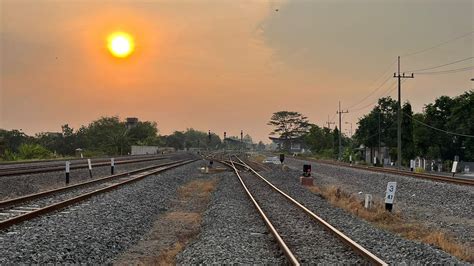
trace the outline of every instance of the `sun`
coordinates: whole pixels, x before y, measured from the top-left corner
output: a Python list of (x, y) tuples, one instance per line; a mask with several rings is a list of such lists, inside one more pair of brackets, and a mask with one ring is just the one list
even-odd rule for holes
[(129, 56), (134, 50), (134, 42), (133, 38), (130, 34), (123, 32), (117, 32), (110, 34), (107, 39), (107, 45), (108, 49), (113, 56), (120, 58), (125, 58)]

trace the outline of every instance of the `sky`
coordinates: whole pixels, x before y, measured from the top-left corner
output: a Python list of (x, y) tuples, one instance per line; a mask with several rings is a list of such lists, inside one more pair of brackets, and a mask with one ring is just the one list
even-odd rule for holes
[[(349, 134), (351, 122), (354, 132), (359, 118), (370, 111), (380, 96), (396, 96), (397, 91), (393, 74), (396, 70), (396, 59), (400, 54), (402, 71), (428, 68), (474, 56), (474, 1), (468, 0), (298, 0), (290, 1), (236, 0), (116, 1), (74, 0), (0, 0), (0, 129), (20, 129), (28, 134), (59, 131), (64, 123), (76, 129), (102, 116), (137, 117), (141, 120), (156, 121), (161, 135), (189, 128), (236, 136), (243, 130), (257, 140), (267, 142), (271, 127), (266, 125), (273, 112), (284, 110), (302, 112), (313, 123), (323, 126), (329, 120), (337, 122), (336, 111), (340, 100), (343, 109), (350, 111), (343, 116), (343, 132)], [(441, 95), (455, 96), (472, 89), (474, 72), (470, 70), (452, 74), (416, 75), (402, 84), (402, 101), (408, 100), (417, 112)], [(116, 31), (125, 31), (134, 37), (136, 49), (129, 57), (122, 59), (114, 58), (106, 48), (107, 36)], [(474, 60), (466, 60), (434, 71), (472, 66)], [(434, 47), (423, 52), (412, 53)]]

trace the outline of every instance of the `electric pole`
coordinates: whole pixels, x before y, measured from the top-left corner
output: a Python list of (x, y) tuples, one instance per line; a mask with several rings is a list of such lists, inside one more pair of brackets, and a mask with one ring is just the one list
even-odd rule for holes
[(241, 150), (243, 153), (243, 130), (241, 130), (241, 135), (240, 133), (241, 137)]
[(400, 56), (398, 56), (398, 74), (394, 72), (394, 78), (398, 78), (398, 98), (397, 119), (397, 166), (400, 170), (401, 168), (402, 155), (401, 152), (401, 122), (402, 118), (401, 101), (401, 79), (404, 78), (414, 78), (413, 72), (410, 76), (405, 76), (405, 72), (401, 76), (400, 69)]
[(342, 125), (342, 114), (347, 113), (348, 113), (348, 110), (344, 111), (341, 111), (341, 104), (339, 100), (339, 108), (337, 112), (337, 113), (339, 116), (339, 147), (338, 160), (340, 161), (342, 158), (342, 145), (341, 140), (342, 128), (341, 123)]

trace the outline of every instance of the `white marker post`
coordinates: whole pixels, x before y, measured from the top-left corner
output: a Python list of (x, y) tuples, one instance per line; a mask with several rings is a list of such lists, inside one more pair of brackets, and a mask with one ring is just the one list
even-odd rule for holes
[(377, 158), (378, 157), (374, 156), (373, 163), (374, 166), (376, 166), (377, 162)]
[(391, 212), (393, 208), (394, 197), (396, 189), (396, 182), (388, 182), (385, 199), (385, 209)]
[(372, 195), (370, 194), (365, 194), (365, 202), (364, 207), (367, 209), (371, 209), (373, 204)]
[(87, 159), (89, 172), (90, 178), (93, 178), (92, 173), (92, 168), (91, 159)]
[(411, 172), (413, 172), (415, 167), (415, 160), (410, 160), (410, 168)]
[(452, 172), (452, 176), (454, 177), (455, 175), (458, 163), (457, 161), (454, 161), (453, 164), (451, 172)]
[(70, 180), (70, 163), (71, 162), (67, 161), (65, 163), (66, 180), (65, 182), (67, 183), (65, 184), (68, 185)]
[(351, 167), (352, 165), (352, 156), (351, 154), (349, 158), (350, 164)]
[(114, 167), (115, 161), (114, 163), (114, 158), (111, 158), (111, 175), (114, 175)]

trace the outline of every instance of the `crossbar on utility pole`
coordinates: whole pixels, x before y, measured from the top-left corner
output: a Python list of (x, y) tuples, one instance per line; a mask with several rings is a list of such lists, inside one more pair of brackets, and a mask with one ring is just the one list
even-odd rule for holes
[(404, 78), (414, 78), (413, 72), (410, 76), (405, 76), (405, 72), (401, 76), (400, 69), (400, 56), (398, 56), (398, 73), (394, 73), (394, 78), (398, 78), (398, 96), (397, 117), (397, 166), (400, 170), (401, 166), (402, 157), (401, 150), (401, 124), (402, 116), (401, 111), (402, 113), (401, 106), (401, 79)]
[(339, 145), (338, 160), (340, 161), (342, 158), (342, 146), (341, 139), (342, 125), (341, 127), (342, 121), (342, 114), (347, 113), (348, 113), (348, 110), (344, 111), (341, 111), (341, 104), (339, 100), (339, 108), (337, 112), (337, 113), (339, 116)]

